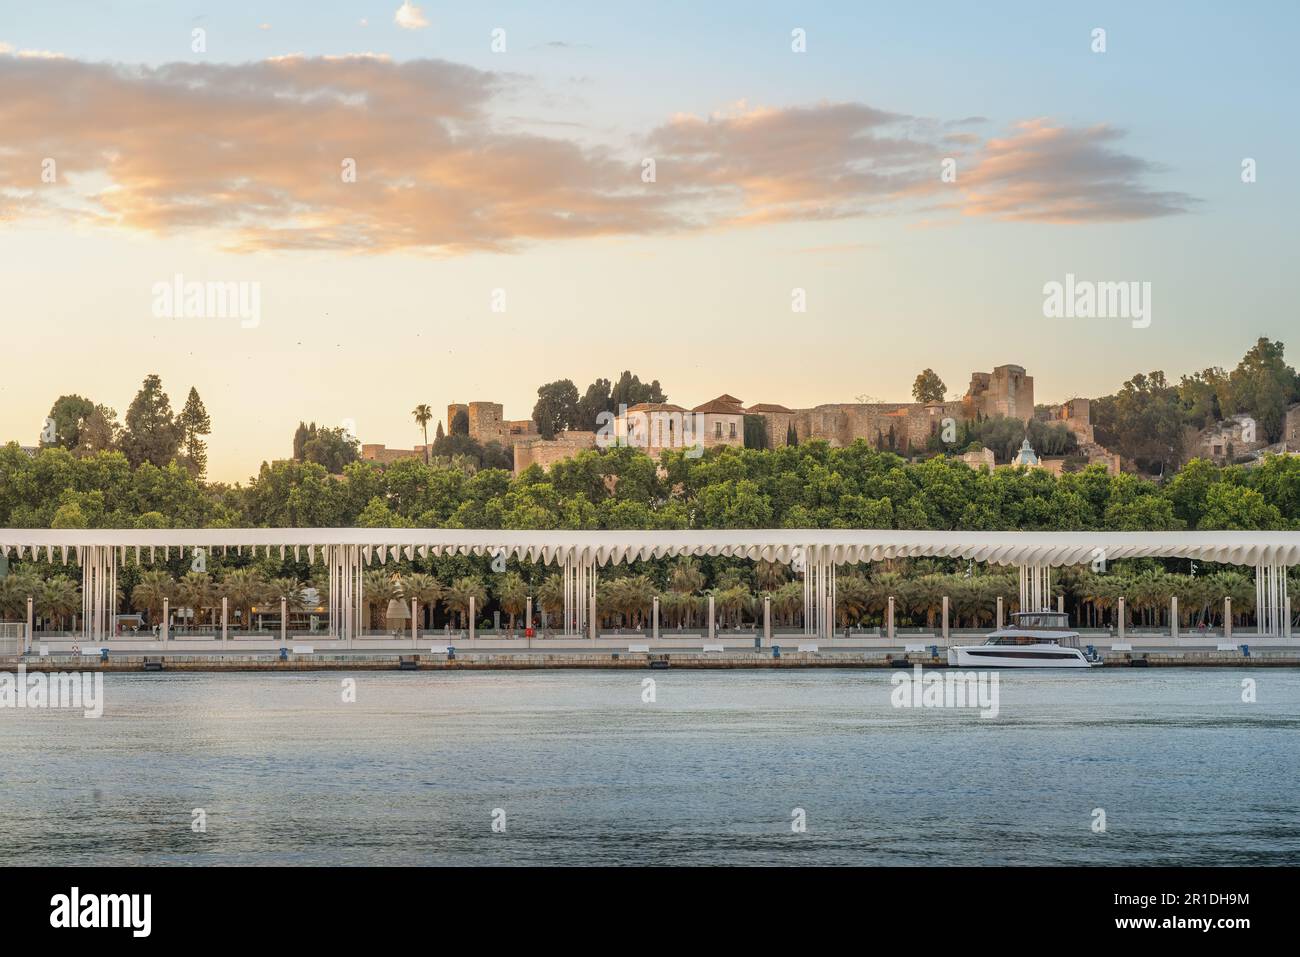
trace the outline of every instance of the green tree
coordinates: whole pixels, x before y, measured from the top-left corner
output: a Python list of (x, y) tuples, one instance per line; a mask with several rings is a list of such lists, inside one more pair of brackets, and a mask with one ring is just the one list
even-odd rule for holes
[(424, 440), (425, 456), (426, 466), (430, 458), (427, 424), (433, 417), (432, 408), (427, 404), (421, 403), (412, 411), (412, 415), (416, 423), (422, 430)]
[(175, 597), (175, 582), (166, 570), (154, 568), (143, 572), (131, 593), (132, 606), (139, 610), (146, 611), (151, 624), (157, 625), (161, 623), (164, 601), (172, 601)]
[(81, 421), (78, 435), (78, 439), (75, 451), (80, 458), (111, 450), (117, 447), (121, 430), (115, 410), (103, 405), (97, 405), (91, 413)]
[(549, 440), (554, 438), (557, 432), (575, 428), (578, 420), (579, 397), (576, 387), (572, 381), (567, 378), (542, 385), (537, 391), (538, 398), (532, 411), (532, 417), (542, 437)]
[(230, 611), (239, 611), (242, 627), (247, 631), (251, 631), (253, 626), (253, 608), (267, 598), (267, 582), (261, 571), (253, 567), (227, 569), (219, 587), (220, 597), (226, 597)]
[(912, 386), (912, 394), (916, 402), (924, 403), (943, 401), (947, 391), (946, 385), (932, 369), (927, 368), (918, 374)]
[(513, 570), (501, 576), (496, 586), (496, 596), (503, 610), (509, 617), (508, 631), (513, 634), (515, 627), (516, 618), (525, 612), (528, 594), (528, 586), (521, 576)]
[(1281, 438), (1287, 407), (1300, 397), (1300, 379), (1294, 369), (1285, 364), (1283, 343), (1260, 338), (1228, 376), (1234, 413), (1249, 413), (1257, 422), (1260, 430), (1268, 442), (1276, 442)]
[(62, 630), (66, 618), (74, 613), (81, 605), (80, 588), (72, 579), (62, 575), (55, 575), (42, 583), (35, 596), (34, 609), (41, 617), (54, 622), (58, 630)]
[(44, 446), (56, 446), (70, 450), (76, 447), (80, 439), (80, 432), (84, 422), (92, 415), (96, 407), (89, 399), (74, 394), (60, 396), (51, 407), (48, 418), (53, 424), (53, 435), (49, 437), (43, 433), (40, 444)]
[(207, 445), (203, 438), (211, 433), (211, 421), (207, 411), (196, 389), (192, 387), (188, 395), (186, 403), (176, 422), (182, 435), (180, 447), (191, 473), (200, 478), (206, 474), (207, 462)]
[(313, 423), (303, 444), (303, 460), (323, 466), (329, 474), (335, 475), (342, 474), (347, 467), (360, 459), (360, 448), (358, 440), (341, 427), (336, 428), (318, 427)]
[(120, 444), (133, 468), (147, 462), (161, 468), (170, 463), (179, 450), (183, 435), (182, 428), (175, 419), (168, 396), (163, 390), (160, 377), (152, 374), (145, 378), (141, 388), (128, 409)]
[(445, 590), (443, 600), (448, 610), (456, 616), (457, 628), (465, 628), (470, 608), (470, 599), (473, 598), (476, 613), (481, 613), (487, 596), (486, 590), (481, 580), (473, 576), (463, 576), (458, 578)]

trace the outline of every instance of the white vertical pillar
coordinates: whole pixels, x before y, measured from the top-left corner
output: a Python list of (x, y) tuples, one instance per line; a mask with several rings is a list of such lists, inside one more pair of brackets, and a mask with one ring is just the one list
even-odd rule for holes
[(889, 596), (887, 601), (886, 634), (887, 638), (892, 642), (895, 636), (895, 600), (894, 596)]
[(168, 640), (170, 610), (169, 607), (169, 599), (163, 598), (162, 617), (160, 628), (160, 638), (164, 643)]
[(221, 639), (223, 648), (227, 647), (228, 635), (228, 596), (223, 595), (221, 599)]
[(1179, 605), (1177, 596), (1171, 596), (1170, 603), (1170, 633), (1172, 639), (1177, 640), (1179, 636)]
[(1126, 633), (1126, 601), (1124, 597), (1120, 596), (1117, 601), (1117, 633), (1118, 637), (1122, 642), (1125, 637)]
[[(1004, 616), (1004, 600), (1002, 596), (998, 596), (996, 600), (996, 622), (995, 627), (1000, 630), (1003, 626)], [(1022, 607), (1022, 611), (1027, 610)]]
[(598, 619), (597, 598), (593, 590), (589, 602), (589, 610), (588, 623), (590, 639), (594, 642), (598, 636), (598, 630), (599, 624)]
[(533, 614), (533, 599), (530, 594), (526, 599), (526, 604), (524, 630), (526, 634), (532, 626)]
[(660, 637), (660, 600), (658, 596), (653, 597), (652, 614), (652, 638), (656, 640)]
[(26, 610), (26, 652), (30, 652), (34, 638), (34, 599), (30, 595), (27, 599)]
[(1226, 641), (1230, 641), (1232, 637), (1232, 600), (1230, 596), (1225, 596), (1224, 600), (1223, 623), (1224, 637)]
[(1057, 611), (1060, 615), (1065, 613), (1065, 609), (1064, 605), (1065, 601), (1064, 595), (1058, 595), (1057, 598)]
[(945, 595), (942, 598), (942, 607), (941, 611), (942, 617), (941, 631), (943, 640), (946, 646), (949, 639), (949, 624), (950, 602), (949, 596)]
[(707, 636), (709, 641), (714, 641), (716, 630), (715, 609), (715, 599), (714, 595), (710, 594), (707, 600), (707, 607), (708, 623)]
[(772, 639), (771, 604), (771, 595), (765, 595), (763, 601), (763, 643), (770, 646)]
[(287, 640), (287, 598), (281, 595), (280, 602), (280, 641), (283, 646)]
[(471, 595), (469, 599), (468, 610), (468, 615), (469, 619), (468, 626), (468, 638), (471, 643), (475, 640), (476, 632), (476, 598)]
[(413, 597), (411, 600), (411, 634), (412, 646), (413, 648), (418, 644), (419, 628), (418, 618), (419, 606), (418, 599)]

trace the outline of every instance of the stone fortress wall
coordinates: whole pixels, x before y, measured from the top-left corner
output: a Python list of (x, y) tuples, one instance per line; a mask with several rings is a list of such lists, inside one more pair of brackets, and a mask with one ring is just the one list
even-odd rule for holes
[[(763, 417), (769, 449), (785, 447), (792, 425), (797, 441), (822, 440), (840, 448), (860, 439), (870, 445), (906, 453), (924, 449), (932, 436), (941, 432), (949, 418), (956, 423), (1001, 416), (1028, 422), (1035, 416), (1034, 380), (1021, 365), (1005, 364), (986, 372), (973, 372), (966, 394), (961, 399), (938, 402), (876, 403), (832, 403), (805, 409), (791, 409), (777, 404), (760, 403), (744, 408), (739, 400), (726, 394), (692, 410), (726, 423), (721, 427), (711, 420), (703, 434), (704, 444), (743, 444), (743, 434), (732, 435), (731, 424), (747, 415)], [(447, 406), (447, 428), (459, 411), (466, 413), (469, 437), (480, 443), (496, 442), (513, 450), (516, 475), (535, 463), (544, 469), (597, 445), (594, 432), (567, 431), (550, 440), (542, 439), (531, 419), (506, 421), (501, 403), (479, 401)], [(1067, 424), (1078, 440), (1083, 455), (1090, 461), (1104, 461), (1113, 472), (1119, 470), (1118, 458), (1095, 443), (1088, 399), (1074, 398), (1048, 411), (1051, 419)], [(381, 445), (365, 445), (362, 458), (383, 462), (423, 454), (423, 446), (411, 451), (386, 449)]]

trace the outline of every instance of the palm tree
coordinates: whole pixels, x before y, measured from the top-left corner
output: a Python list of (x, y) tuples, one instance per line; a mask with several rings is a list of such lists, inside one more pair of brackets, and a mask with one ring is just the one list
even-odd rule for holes
[(694, 605), (694, 599), (685, 593), (674, 591), (670, 591), (660, 596), (661, 612), (668, 627), (675, 628), (681, 628), (687, 617), (690, 607)]
[(561, 575), (550, 575), (538, 589), (538, 598), (542, 609), (548, 616), (548, 627), (552, 619), (557, 619), (563, 617), (564, 607), (564, 584)]
[(930, 573), (922, 576), (914, 582), (909, 595), (910, 609), (914, 615), (924, 615), (927, 629), (934, 629), (936, 615), (941, 611), (943, 598), (946, 592), (948, 580), (945, 575)]
[(675, 563), (670, 575), (670, 586), (672, 590), (687, 594), (699, 592), (705, 586), (705, 576), (694, 559), (684, 558)]
[[(705, 586), (705, 576), (694, 559), (684, 558), (675, 563), (670, 574), (669, 584), (672, 591), (683, 595), (690, 596), (700, 591)], [(694, 613), (699, 602), (682, 602), (682, 609), (685, 615), (684, 624), (688, 627), (694, 625)]]
[(138, 610), (146, 610), (151, 624), (160, 624), (164, 602), (174, 599), (175, 583), (169, 573), (161, 569), (151, 569), (142, 573), (140, 581), (132, 590), (131, 599), (133, 606)]
[(415, 599), (418, 603), (424, 619), (423, 623), (426, 628), (432, 626), (432, 616), (438, 602), (443, 594), (443, 587), (433, 576), (426, 573), (416, 572), (405, 577), (402, 582), (403, 593), (407, 599)]
[(738, 584), (722, 589), (715, 588), (712, 593), (715, 598), (715, 608), (719, 616), (721, 624), (725, 627), (730, 623), (737, 627), (742, 624), (743, 613), (752, 606), (752, 597), (748, 589)]
[(850, 574), (836, 578), (836, 610), (841, 626), (850, 626), (859, 622), (872, 603), (872, 590), (867, 580), (860, 575)]
[(777, 562), (771, 562), (764, 560), (760, 560), (755, 565), (754, 574), (755, 580), (760, 590), (767, 592), (775, 591), (783, 585), (788, 579), (788, 569), (784, 564)]
[(643, 627), (650, 614), (655, 596), (655, 589), (652, 581), (646, 575), (642, 574), (631, 577), (628, 581), (626, 595), (626, 607), (634, 620), (633, 627)]
[(41, 587), (41, 580), (29, 570), (23, 569), (0, 580), (0, 612), (9, 617), (25, 620), (27, 611), (27, 601), (29, 597), (35, 602)]
[(888, 599), (892, 596), (897, 598), (903, 589), (905, 580), (901, 574), (891, 571), (884, 571), (874, 576), (868, 580), (869, 588), (869, 600), (866, 610), (869, 613), (881, 615), (883, 624), (888, 604)]
[(206, 572), (189, 571), (176, 586), (176, 594), (178, 602), (192, 610), (191, 627), (196, 626), (200, 612), (203, 608), (211, 606), (215, 591), (210, 577)]
[(241, 621), (245, 630), (252, 631), (253, 607), (265, 599), (267, 584), (260, 570), (252, 567), (230, 569), (226, 572), (219, 587), (221, 596), (226, 598), (233, 608), (241, 612)]
[(777, 589), (772, 596), (772, 602), (773, 610), (777, 617), (790, 627), (794, 626), (796, 617), (803, 607), (803, 585), (797, 581), (788, 581)]
[(57, 575), (42, 583), (34, 602), (36, 612), (43, 617), (54, 621), (61, 631), (65, 616), (72, 614), (81, 604), (80, 588), (69, 578), (62, 575)]
[(464, 628), (469, 611), (471, 596), (474, 600), (476, 611), (481, 611), (486, 600), (486, 590), (482, 582), (474, 576), (465, 576), (455, 580), (445, 591), (443, 600), (448, 609), (457, 616), (457, 628)]
[(429, 455), (427, 426), (433, 415), (431, 407), (427, 404), (421, 402), (412, 412), (413, 418), (422, 429), (423, 431), (426, 465), (429, 465)]
[[(295, 577), (286, 576), (273, 579), (267, 583), (266, 592), (267, 599), (277, 603), (280, 598), (284, 598), (286, 602), (285, 606), (286, 618), (296, 612), (304, 612), (307, 607), (305, 592), (303, 583)], [(286, 629), (288, 625), (287, 619), (285, 625)]]
[(371, 569), (364, 572), (362, 578), (362, 596), (367, 609), (367, 617), (368, 627), (376, 627), (376, 609), (386, 612), (388, 603), (400, 596), (401, 592), (398, 576), (381, 569)]
[(496, 590), (496, 595), (503, 611), (509, 615), (508, 631), (513, 635), (516, 617), (525, 613), (528, 595), (528, 585), (518, 573), (511, 571), (502, 576)]

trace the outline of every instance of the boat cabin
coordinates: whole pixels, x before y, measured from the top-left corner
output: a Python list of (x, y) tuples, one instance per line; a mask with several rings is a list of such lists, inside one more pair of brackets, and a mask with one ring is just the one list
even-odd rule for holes
[(1062, 612), (1047, 611), (1023, 612), (1012, 614), (1010, 628), (1041, 630), (1069, 630), (1068, 614)]

